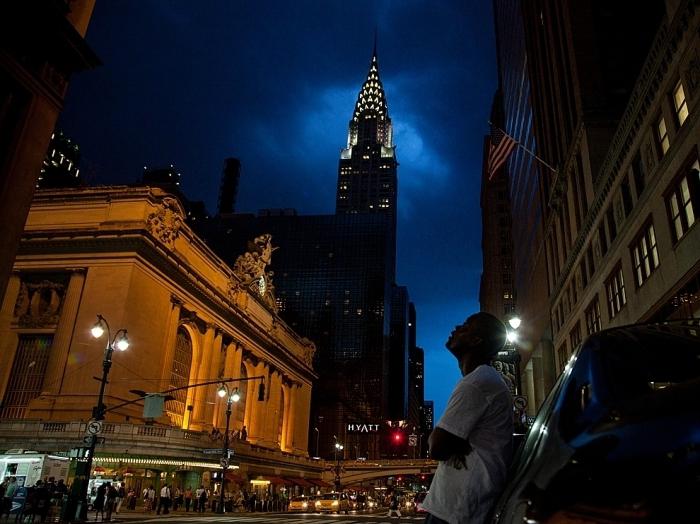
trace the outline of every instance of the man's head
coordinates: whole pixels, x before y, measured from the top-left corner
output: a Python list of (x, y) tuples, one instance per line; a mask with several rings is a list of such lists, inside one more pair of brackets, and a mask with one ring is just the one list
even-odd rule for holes
[(467, 353), (474, 362), (484, 363), (493, 358), (504, 346), (506, 339), (506, 329), (504, 324), (492, 314), (480, 312), (470, 316), (462, 325), (456, 327), (446, 343), (446, 347), (460, 360)]

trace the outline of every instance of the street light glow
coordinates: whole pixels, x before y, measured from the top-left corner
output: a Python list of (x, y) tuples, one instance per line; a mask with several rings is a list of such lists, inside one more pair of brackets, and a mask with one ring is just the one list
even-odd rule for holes
[(512, 343), (516, 342), (518, 338), (516, 333), (512, 331), (509, 331), (507, 334), (507, 338), (508, 342)]
[(116, 347), (121, 351), (125, 351), (129, 346), (129, 342), (126, 331), (124, 331), (122, 335), (119, 339), (116, 344)]
[(94, 338), (99, 338), (104, 334), (104, 330), (102, 326), (101, 321), (98, 321), (91, 329), (91, 333)]
[(225, 397), (227, 392), (225, 387), (223, 384), (218, 388), (217, 393), (220, 398), (221, 398)]
[(238, 402), (240, 399), (240, 395), (237, 387), (232, 394), (231, 396), (231, 400), (234, 402)]
[(512, 329), (517, 330), (521, 324), (521, 319), (516, 316), (509, 319), (508, 322)]

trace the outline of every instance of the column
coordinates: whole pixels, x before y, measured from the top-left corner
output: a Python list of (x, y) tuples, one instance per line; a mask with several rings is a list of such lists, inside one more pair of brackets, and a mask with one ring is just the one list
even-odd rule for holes
[(18, 336), (9, 328), (14, 315), (14, 311), (20, 289), (21, 280), (17, 273), (13, 273), (10, 277), (0, 311), (0, 402), (3, 400), (17, 348), (17, 344)]
[(80, 268), (72, 272), (63, 301), (60, 318), (53, 338), (42, 388), (42, 395), (58, 395), (61, 389), (63, 378), (72, 340), (86, 273), (86, 269)]
[(531, 358), (525, 369), (525, 382), (524, 389), (526, 393), (528, 403), (527, 408), (527, 412), (529, 416), (535, 416), (536, 412), (535, 391), (533, 371), (533, 364)]
[(179, 326), (181, 309), (183, 302), (174, 295), (171, 295), (170, 300), (171, 306), (167, 321), (166, 330), (163, 337), (163, 344), (161, 352), (163, 356), (163, 364), (161, 378), (161, 389), (165, 389), (169, 386), (172, 369), (172, 364), (174, 357), (177, 334)]
[(249, 388), (249, 394), (253, 390), (250, 399), (250, 412), (248, 437), (251, 442), (255, 443), (264, 440), (264, 433), (266, 414), (270, 407), (268, 401), (270, 390), (269, 366), (264, 362), (260, 361), (255, 367), (253, 376), (263, 376), (265, 379), (265, 400), (259, 402), (257, 393), (260, 380), (251, 381), (251, 388)]
[[(223, 340), (223, 336), (221, 331), (217, 329), (212, 347), (212, 353), (211, 364), (208, 377), (209, 379), (218, 378), (222, 376), (220, 372), (223, 358), (222, 344)], [(206, 387), (207, 392), (206, 399), (214, 399), (215, 404), (206, 403), (205, 419), (208, 426), (213, 426), (217, 421), (218, 410), (223, 402), (225, 406), (225, 399), (221, 399), (216, 393), (220, 385), (211, 385)]]
[(311, 396), (311, 384), (302, 384), (296, 389), (296, 394), (294, 398), (295, 402), (294, 439), (294, 449), (298, 454), (308, 455), (308, 438), (310, 414)]
[(283, 431), (283, 445), (282, 449), (285, 451), (294, 452), (294, 432), (296, 425), (295, 421), (296, 411), (296, 397), (298, 386), (294, 383), (285, 388), (286, 393), (285, 406), (285, 421)]
[(278, 440), (280, 417), (284, 417), (284, 412), (280, 412), (281, 397), (282, 391), (281, 375), (279, 371), (275, 370), (270, 373), (269, 387), (268, 399), (268, 407), (265, 413), (265, 424), (262, 433), (262, 439), (270, 445), (276, 448), (281, 444)]
[[(212, 348), (215, 336), (215, 326), (212, 324), (207, 324), (206, 331), (203, 342), (197, 379), (197, 383), (205, 381), (209, 376), (212, 358)], [(208, 387), (193, 387), (194, 394), (193, 409), (191, 424), (196, 429), (204, 429), (204, 425), (208, 421), (205, 417), (206, 413), (206, 406)]]

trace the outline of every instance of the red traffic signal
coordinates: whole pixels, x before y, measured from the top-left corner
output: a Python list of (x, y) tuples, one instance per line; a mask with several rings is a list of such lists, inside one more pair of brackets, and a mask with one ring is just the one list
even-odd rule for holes
[(402, 440), (402, 435), (400, 431), (394, 432), (393, 439), (395, 443), (400, 443)]

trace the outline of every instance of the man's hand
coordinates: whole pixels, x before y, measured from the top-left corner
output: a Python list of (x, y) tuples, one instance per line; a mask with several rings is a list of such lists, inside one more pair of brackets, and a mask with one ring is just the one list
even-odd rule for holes
[(457, 469), (466, 468), (466, 456), (471, 453), (472, 449), (468, 441), (457, 436), (437, 426), (429, 436), (429, 451), (430, 457), (436, 460), (444, 461)]

